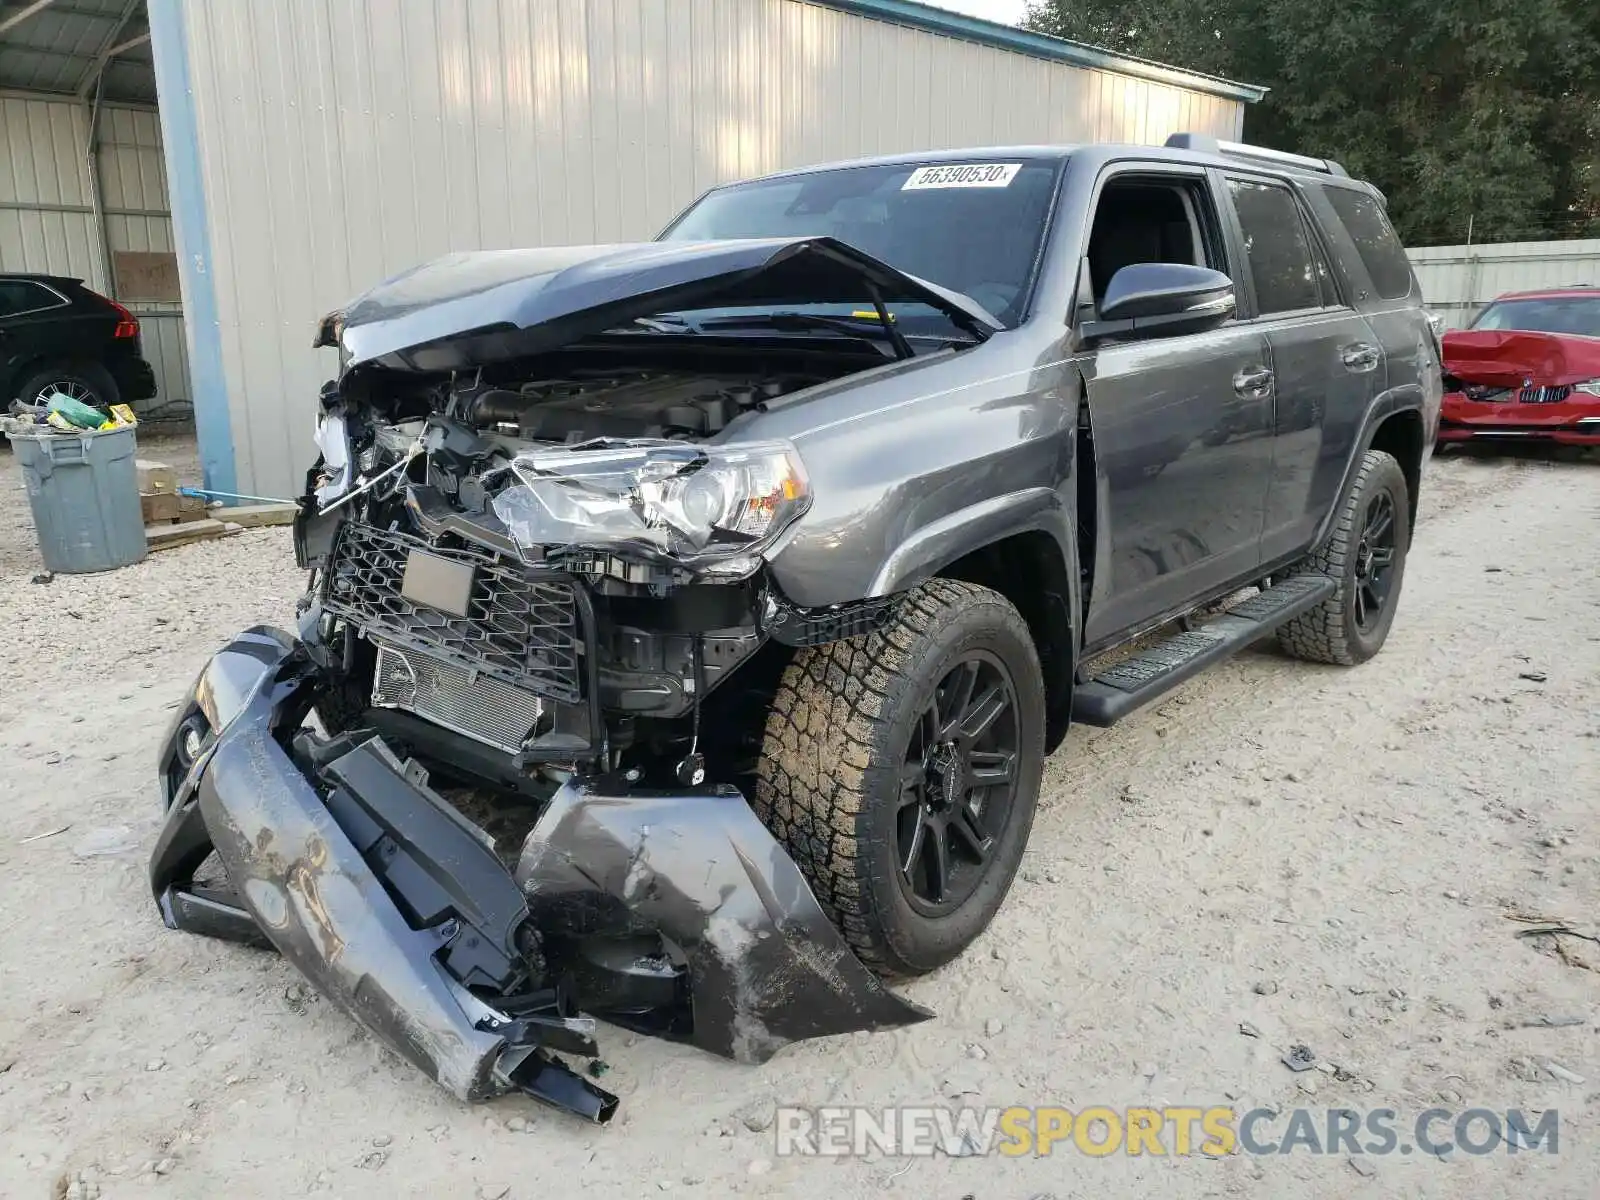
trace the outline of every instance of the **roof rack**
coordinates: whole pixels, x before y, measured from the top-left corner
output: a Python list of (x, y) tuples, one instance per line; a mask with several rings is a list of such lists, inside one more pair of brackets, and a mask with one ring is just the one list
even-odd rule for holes
[(1206, 134), (1186, 133), (1173, 133), (1165, 142), (1165, 147), (1277, 164), (1326, 174), (1337, 177), (1348, 177), (1347, 171), (1335, 160), (1317, 158), (1231, 141), (1222, 141)]

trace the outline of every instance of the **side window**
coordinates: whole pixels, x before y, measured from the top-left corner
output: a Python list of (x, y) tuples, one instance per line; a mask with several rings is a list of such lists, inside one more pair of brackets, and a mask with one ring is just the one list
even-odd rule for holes
[(1264, 315), (1321, 307), (1323, 301), (1318, 269), (1314, 259), (1310, 238), (1293, 193), (1284, 185), (1234, 178), (1227, 183), (1240, 224), (1259, 314)]
[(1097, 309), (1113, 276), (1124, 266), (1146, 263), (1178, 263), (1226, 270), (1218, 221), (1203, 180), (1184, 176), (1125, 174), (1112, 177), (1102, 188), (1096, 207), (1087, 250), (1093, 300)]
[(12, 316), (34, 311), (62, 306), (63, 300), (53, 291), (29, 280), (0, 279), (0, 317)]
[(1366, 193), (1343, 187), (1325, 187), (1324, 194), (1350, 236), (1379, 296), (1384, 299), (1398, 299), (1409, 295), (1412, 285), (1411, 266), (1386, 214), (1376, 198)]

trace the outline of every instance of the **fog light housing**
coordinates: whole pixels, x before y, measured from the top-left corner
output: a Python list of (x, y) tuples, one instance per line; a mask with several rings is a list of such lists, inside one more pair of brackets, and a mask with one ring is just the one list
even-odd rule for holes
[(189, 718), (180, 726), (176, 740), (177, 757), (180, 768), (186, 771), (191, 767), (204, 751), (209, 735), (209, 726), (203, 716), (196, 714)]

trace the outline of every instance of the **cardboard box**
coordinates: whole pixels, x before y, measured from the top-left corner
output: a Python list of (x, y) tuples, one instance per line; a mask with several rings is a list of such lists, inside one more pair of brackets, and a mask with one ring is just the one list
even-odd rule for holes
[(178, 482), (175, 468), (163, 463), (147, 460), (135, 460), (140, 494), (167, 494), (176, 495)]
[(143, 521), (147, 525), (174, 521), (180, 516), (180, 498), (175, 493), (142, 493), (140, 497)]

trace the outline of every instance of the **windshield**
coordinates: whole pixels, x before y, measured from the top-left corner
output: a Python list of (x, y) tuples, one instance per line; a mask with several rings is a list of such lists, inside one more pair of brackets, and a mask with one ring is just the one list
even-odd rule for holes
[(1518, 299), (1495, 302), (1482, 312), (1470, 328), (1491, 331), (1510, 330), (1600, 337), (1600, 295), (1572, 296)]
[[(1059, 160), (873, 165), (846, 167), (771, 180), (731, 185), (707, 194), (662, 235), (664, 241), (831, 235), (904, 272), (971, 298), (1010, 328), (1019, 323), (1026, 311), (1060, 164)], [(896, 324), (913, 335), (926, 320), (948, 329), (948, 320), (922, 304), (891, 304)], [(846, 313), (870, 305), (865, 294), (859, 304), (805, 306), (813, 311)]]

